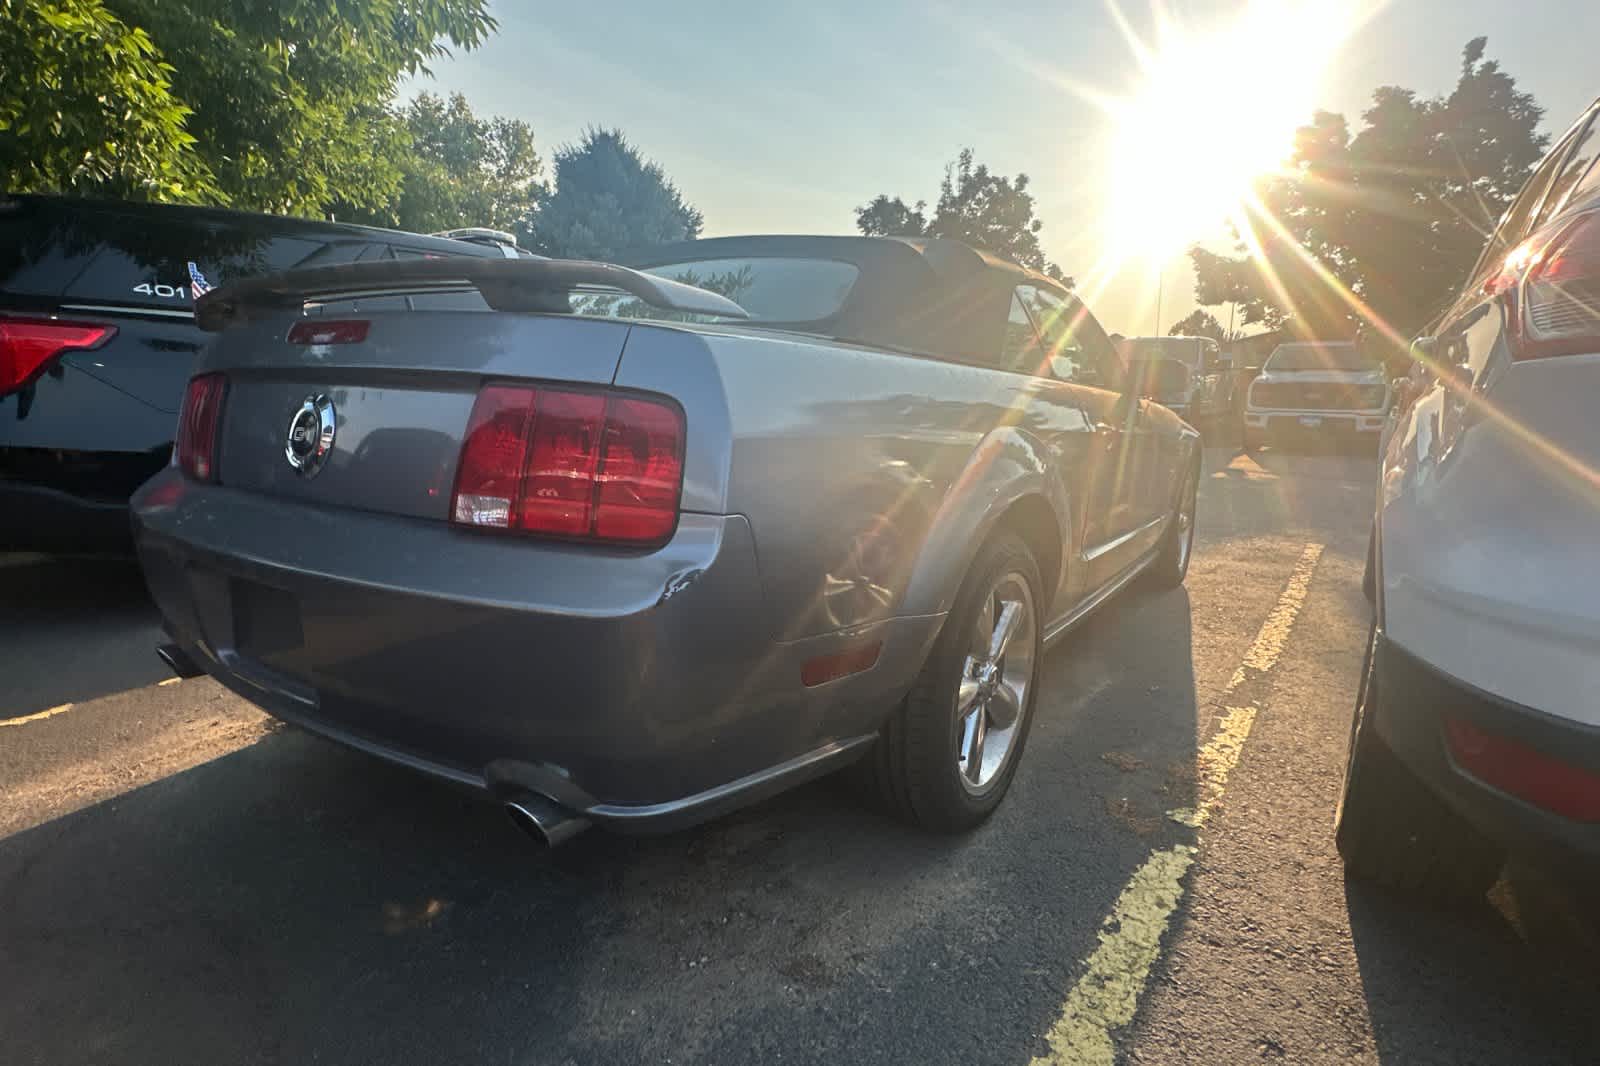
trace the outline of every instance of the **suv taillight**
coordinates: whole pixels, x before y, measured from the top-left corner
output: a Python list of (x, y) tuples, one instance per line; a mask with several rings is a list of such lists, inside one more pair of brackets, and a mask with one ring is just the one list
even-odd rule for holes
[(45, 318), (24, 318), (0, 316), (0, 396), (4, 396), (26, 385), (45, 369), (50, 361), (65, 352), (94, 349), (106, 343), (117, 331), (114, 326), (86, 323), (77, 323)]
[(1510, 310), (1514, 322), (1512, 357), (1521, 360), (1568, 354), (1600, 352), (1600, 213), (1588, 213), (1534, 237), (1509, 253), (1505, 266), (1488, 284), (1489, 291), (1512, 296)]
[(216, 482), (218, 475), (216, 449), (227, 380), (220, 372), (197, 375), (189, 382), (179, 416), (177, 439), (174, 448), (175, 461), (187, 476), (197, 481)]
[(685, 430), (682, 410), (667, 401), (628, 394), (544, 387), (492, 385), (480, 390), (469, 419), (451, 500), (450, 521), (459, 525), (633, 545), (659, 544), (669, 538), (676, 526), (681, 492)]

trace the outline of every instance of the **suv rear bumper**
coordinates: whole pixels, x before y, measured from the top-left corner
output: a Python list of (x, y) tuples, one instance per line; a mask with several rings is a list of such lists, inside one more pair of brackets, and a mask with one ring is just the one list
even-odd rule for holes
[(127, 502), (84, 498), (53, 488), (20, 482), (0, 481), (0, 550), (49, 552), (128, 552), (131, 547)]
[[(439, 522), (327, 508), (190, 482), (168, 470), (135, 495), (132, 524), (146, 579), (176, 643), (211, 675), (276, 716), (414, 769), (502, 796), (531, 789), (598, 822), (664, 830), (707, 817), (848, 761), (863, 750), (922, 662), (938, 628), (938, 617), (893, 619), (866, 628), (789, 642), (766, 610), (751, 532), (744, 517), (685, 514), (671, 542), (652, 553), (621, 551), (458, 530)], [(871, 669), (811, 689), (801, 683), (801, 663), (877, 640), (882, 651)]]
[(1376, 653), (1382, 699), (1375, 723), (1384, 742), (1416, 775), (1470, 821), (1510, 849), (1540, 852), (1560, 857), (1580, 856), (1600, 870), (1600, 822), (1576, 822), (1488, 784), (1463, 768), (1452, 754), (1446, 735), (1446, 720), (1454, 717), (1496, 737), (1506, 738), (1600, 778), (1600, 730), (1505, 701), (1439, 672), (1380, 634)]
[[(1245, 411), (1245, 425), (1248, 430), (1269, 435), (1324, 433), (1357, 436), (1371, 435), (1374, 439), (1381, 434), (1387, 420), (1386, 413), (1382, 410), (1361, 412), (1342, 410), (1275, 410), (1250, 407)], [(1315, 420), (1315, 425), (1307, 425), (1308, 420)]]

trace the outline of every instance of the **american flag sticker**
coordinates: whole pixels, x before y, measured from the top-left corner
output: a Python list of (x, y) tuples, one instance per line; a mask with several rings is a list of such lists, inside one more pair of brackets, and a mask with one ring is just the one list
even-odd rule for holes
[(214, 286), (209, 283), (197, 265), (195, 261), (187, 261), (187, 267), (190, 279), (190, 287), (192, 296), (196, 298), (210, 291)]

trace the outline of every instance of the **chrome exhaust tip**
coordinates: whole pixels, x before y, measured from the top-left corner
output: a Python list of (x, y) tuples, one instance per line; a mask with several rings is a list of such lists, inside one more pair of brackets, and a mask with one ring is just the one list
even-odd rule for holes
[(566, 810), (544, 796), (529, 792), (514, 796), (505, 802), (505, 808), (514, 823), (531, 838), (548, 847), (554, 847), (574, 837), (591, 826), (589, 820)]
[(161, 644), (156, 649), (156, 654), (177, 678), (188, 679), (201, 676), (204, 672), (181, 648), (174, 644)]

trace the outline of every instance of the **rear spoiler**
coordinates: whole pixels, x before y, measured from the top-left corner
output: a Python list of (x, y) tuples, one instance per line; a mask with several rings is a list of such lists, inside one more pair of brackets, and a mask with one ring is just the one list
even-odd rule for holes
[(493, 310), (570, 314), (569, 292), (593, 290), (621, 291), (662, 310), (739, 319), (750, 317), (736, 302), (705, 289), (611, 264), (593, 261), (510, 259), (449, 256), (445, 257), (344, 264), (280, 273), (223, 285), (199, 297), (194, 305), (198, 327), (216, 333), (236, 321), (248, 320), (253, 312), (300, 311), (307, 302), (331, 301), (474, 287)]

